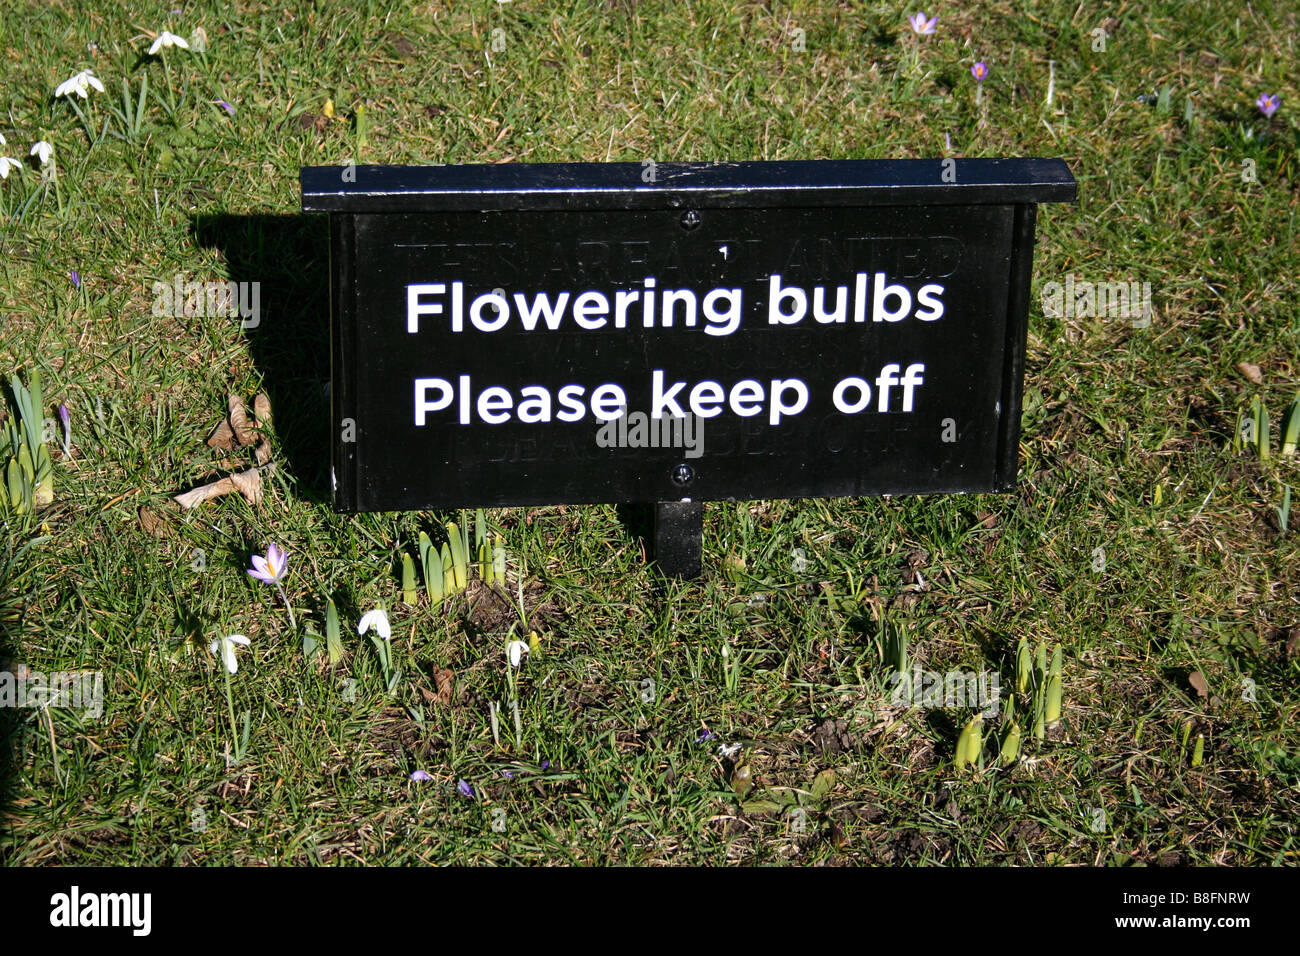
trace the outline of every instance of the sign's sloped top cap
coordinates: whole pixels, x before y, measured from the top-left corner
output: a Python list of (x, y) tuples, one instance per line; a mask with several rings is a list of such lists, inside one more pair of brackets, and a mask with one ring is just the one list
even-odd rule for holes
[(498, 164), (422, 166), (382, 166), (352, 165), (302, 168), (300, 175), (303, 211), (353, 213), (530, 210), (547, 209), (593, 210), (872, 205), (950, 205), (1066, 202), (1075, 200), (1078, 186), (1065, 161), (1056, 158), (944, 159), (786, 161), (779, 162)]

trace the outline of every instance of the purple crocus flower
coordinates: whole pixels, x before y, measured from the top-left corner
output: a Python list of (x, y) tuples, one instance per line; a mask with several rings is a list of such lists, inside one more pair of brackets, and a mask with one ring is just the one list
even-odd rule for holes
[(1261, 93), (1256, 102), (1257, 107), (1267, 118), (1271, 118), (1280, 106), (1281, 99), (1279, 94), (1265, 94)]
[(224, 100), (211, 101), (216, 105), (220, 106), (227, 111), (229, 115), (233, 117), (235, 114), (235, 108), (228, 102)]
[(698, 744), (714, 738), (715, 735), (706, 728), (697, 738), (696, 743)]
[(70, 274), (70, 278), (75, 287), (79, 289), (81, 288), (81, 279), (77, 270), (72, 270)]
[(253, 568), (246, 573), (257, 580), (274, 586), (284, 602), (290, 618), (290, 624), (296, 631), (296, 621), (291, 604), (281, 584), (287, 576), (287, 553), (272, 542), (268, 547), (265, 557), (256, 554), (251, 557)]
[(977, 82), (982, 82), (987, 76), (989, 71), (987, 65), (984, 61), (978, 61), (971, 68), (971, 73)]
[(474, 791), (471, 785), (463, 779), (457, 781), (457, 789), (460, 794), (468, 798), (473, 798), (474, 794)]
[(432, 775), (423, 770), (415, 770), (410, 776), (410, 780), (417, 782), (425, 782), (433, 780)]
[(59, 417), (65, 431), (70, 428), (70, 411), (66, 404), (60, 403), (58, 410)]
[(937, 16), (932, 18), (927, 19), (923, 11), (912, 15), (908, 18), (908, 22), (915, 33), (919, 35), (930, 35), (936, 33)]
[(258, 555), (252, 555), (253, 568), (249, 570), (248, 574), (258, 580), (268, 584), (277, 585), (283, 580), (287, 572), (287, 552), (281, 550), (276, 544), (272, 543), (268, 547), (265, 557)]

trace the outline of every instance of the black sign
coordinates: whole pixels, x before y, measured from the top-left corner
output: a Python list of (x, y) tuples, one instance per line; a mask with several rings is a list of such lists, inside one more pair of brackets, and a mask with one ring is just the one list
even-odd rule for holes
[(456, 507), (1008, 491), (1016, 478), (1023, 361), (1037, 202), (1073, 200), (1076, 182), (1062, 160), (969, 160), (691, 164), (583, 164), (414, 167), (316, 167), (302, 170), (303, 209), (331, 214), (332, 402), (336, 507), (345, 512)]

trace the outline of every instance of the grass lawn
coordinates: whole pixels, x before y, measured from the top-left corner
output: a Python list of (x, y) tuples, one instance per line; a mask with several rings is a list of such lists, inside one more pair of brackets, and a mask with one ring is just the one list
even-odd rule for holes
[[(55, 499), (35, 514), (0, 506), (0, 672), (100, 672), (103, 713), (56, 707), (0, 707), (0, 862), (13, 864), (514, 863), (643, 864), (1296, 864), (1300, 810), (1300, 526), (1285, 508), (1300, 472), (1280, 451), (1282, 417), (1300, 388), (1300, 95), (1295, 4), (1149, 2), (1111, 19), (1073, 2), (941, 4), (934, 34), (917, 36), (901, 2), (749, 2), (199, 3), (134, 15), (115, 3), (14, 0), (0, 19), (0, 154), (23, 162), (0, 181), (0, 375), (41, 373)], [(299, 213), (298, 170), (304, 165), (948, 157), (1064, 157), (1079, 180), (1079, 204), (1040, 207), (1017, 492), (1011, 495), (732, 502), (706, 506), (703, 579), (666, 583), (647, 567), (637, 511), (611, 505), (489, 510), (484, 519), (507, 553), (504, 589), (477, 580), (439, 605), (402, 592), (402, 555), (474, 514), (334, 515), (329, 504), (327, 227)], [(273, 469), (256, 503), (234, 493), (182, 511), (172, 497), (228, 473), (232, 463), (204, 443), (235, 395), (247, 401), (270, 397)], [(986, 721), (975, 768), (954, 762), (971, 707), (900, 705), (891, 693), (904, 647), (909, 670), (998, 676), (1004, 716)], [(184, 281), (259, 281), (261, 320), (158, 314), (154, 284)], [(1040, 290), (1065, 281), (1151, 283), (1150, 320), (1045, 309)], [(1041, 677), (1016, 688), (1019, 644), (1061, 650), (1062, 721), (1033, 733)], [(1258, 396), (1272, 423), (1272, 454), (1235, 440), (1241, 412)], [(245, 573), (272, 542), (289, 551), (284, 596)], [(341, 620), (342, 658), (304, 654), (304, 634), (325, 635), (331, 598)], [(355, 625), (378, 604), (392, 620), (391, 661)], [(230, 633), (248, 636), (230, 676), (208, 645)], [(54, 98), (56, 86), (90, 68), (105, 90)], [(1010, 698), (1024, 734), (1016, 759), (1001, 760)], [(537, 649), (512, 669), (505, 642), (533, 632)], [(191, 43), (147, 54), (164, 27)], [(28, 153), (39, 139), (54, 146), (48, 165)], [(1281, 96), (1271, 117), (1256, 104), (1262, 93)]]

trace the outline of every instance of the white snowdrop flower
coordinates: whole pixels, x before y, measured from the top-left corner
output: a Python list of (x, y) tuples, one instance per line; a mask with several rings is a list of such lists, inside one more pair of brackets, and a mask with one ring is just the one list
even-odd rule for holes
[(60, 84), (55, 90), (55, 97), (76, 95), (85, 100), (88, 96), (88, 89), (93, 88), (104, 93), (105, 88), (100, 80), (95, 76), (91, 70), (84, 70)]
[(506, 652), (511, 666), (516, 668), (519, 667), (523, 657), (529, 653), (529, 646), (525, 641), (515, 640), (507, 644)]
[(248, 646), (251, 642), (246, 636), (235, 634), (222, 637), (210, 644), (210, 652), (215, 655), (219, 655), (230, 674), (235, 674), (239, 668), (235, 654), (235, 645)]
[(358, 634), (363, 635), (372, 627), (380, 637), (386, 640), (391, 638), (391, 628), (386, 612), (382, 609), (374, 609), (363, 615), (358, 626)]
[(174, 46), (184, 49), (189, 49), (189, 43), (183, 38), (163, 29), (148, 50), (149, 55), (155, 55), (162, 49)]

